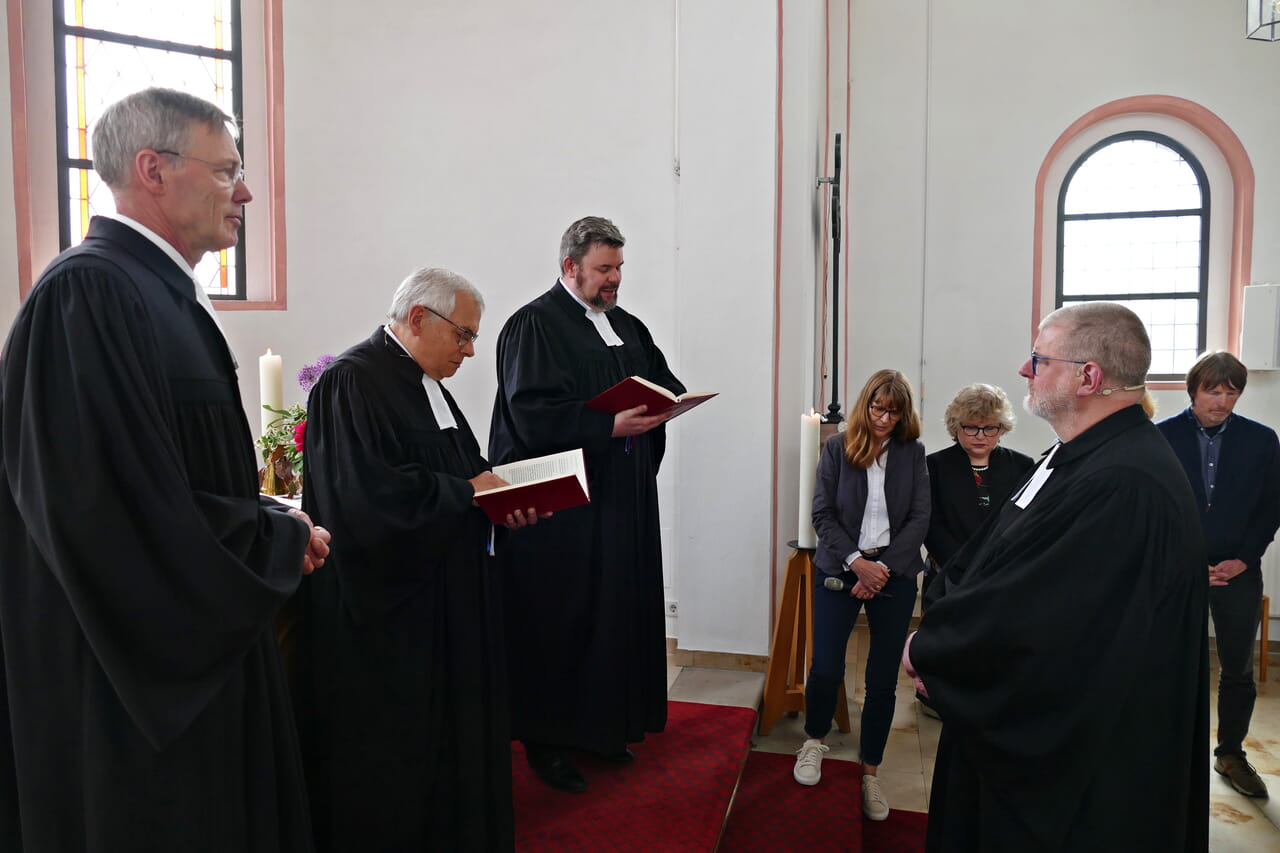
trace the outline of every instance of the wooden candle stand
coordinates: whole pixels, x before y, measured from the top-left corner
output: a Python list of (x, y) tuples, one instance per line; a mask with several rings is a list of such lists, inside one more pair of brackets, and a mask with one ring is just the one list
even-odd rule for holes
[[(796, 547), (796, 542), (790, 542), (795, 549), (786, 566), (780, 606), (774, 630), (763, 695), (763, 704), (759, 719), (758, 733), (766, 736), (784, 713), (793, 714), (805, 710), (804, 683), (811, 661), (814, 580), (813, 549)], [(846, 688), (842, 680), (838, 690), (834, 720), (840, 732), (849, 733), (850, 725)]]

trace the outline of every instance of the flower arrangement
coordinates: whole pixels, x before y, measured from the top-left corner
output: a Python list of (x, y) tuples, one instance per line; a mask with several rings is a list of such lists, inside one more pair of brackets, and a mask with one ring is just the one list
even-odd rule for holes
[[(282, 494), (292, 498), (296, 496), (302, 487), (304, 449), (307, 414), (304, 405), (294, 404), (284, 409), (264, 408), (277, 415), (257, 442), (265, 466), (260, 471), (260, 489), (267, 494)], [(331, 355), (325, 355), (312, 364), (306, 365), (298, 372), (297, 381), (303, 392), (309, 392), (318, 380), (321, 373), (335, 357)]]

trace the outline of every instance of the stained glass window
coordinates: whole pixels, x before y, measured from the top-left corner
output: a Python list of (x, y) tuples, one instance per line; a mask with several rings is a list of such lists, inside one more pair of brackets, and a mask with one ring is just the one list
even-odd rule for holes
[(1084, 153), (1068, 171), (1059, 194), (1057, 306), (1091, 300), (1107, 300), (1127, 305), (1144, 320), (1152, 343), (1153, 359), (1149, 379), (1180, 379), (1205, 346), (1209, 228), (1209, 189), (1203, 168), (1190, 152), (1170, 137), (1148, 132), (1129, 132), (1104, 139)]
[[(111, 193), (93, 171), (89, 146), (91, 129), (104, 107), (130, 93), (152, 85), (182, 90), (213, 102), (239, 121), (242, 117), (241, 89), (240, 0), (58, 0), (54, 6), (56, 88), (59, 142), (60, 222), (62, 248), (81, 242), (92, 214), (115, 212)], [(243, 259), (245, 230), (243, 226), (236, 247), (205, 255), (194, 272), (212, 299), (245, 299)]]

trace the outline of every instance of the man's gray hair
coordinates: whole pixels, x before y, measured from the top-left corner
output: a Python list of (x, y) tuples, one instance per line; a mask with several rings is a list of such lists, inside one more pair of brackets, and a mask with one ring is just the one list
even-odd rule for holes
[[(474, 300), (480, 312), (484, 311), (484, 301), (479, 291), (464, 277), (448, 270), (439, 268), (418, 268), (403, 280), (396, 290), (386, 316), (391, 322), (406, 323), (412, 308), (417, 305), (432, 309), (444, 317), (450, 317), (456, 308), (456, 298), (459, 293), (467, 294)], [(432, 322), (444, 322), (433, 316)]]
[(585, 255), (594, 245), (602, 244), (612, 248), (622, 248), (625, 244), (625, 239), (617, 227), (609, 220), (603, 217), (587, 216), (571, 224), (562, 237), (559, 255), (559, 269), (562, 273), (565, 258), (572, 259), (575, 264), (580, 266)]
[(1114, 302), (1089, 301), (1064, 306), (1047, 316), (1040, 324), (1041, 331), (1050, 326), (1063, 328), (1067, 333), (1062, 339), (1057, 357), (1094, 362), (1102, 367), (1105, 378), (1124, 386), (1144, 384), (1151, 362), (1151, 346), (1147, 331), (1141, 319), (1131, 310)]
[(133, 93), (108, 106), (95, 124), (92, 140), (94, 170), (111, 189), (118, 190), (128, 185), (134, 159), (138, 152), (146, 149), (185, 152), (193, 123), (202, 122), (211, 129), (224, 128), (234, 135), (236, 131), (235, 120), (214, 104), (187, 93), (171, 89), (153, 87)]

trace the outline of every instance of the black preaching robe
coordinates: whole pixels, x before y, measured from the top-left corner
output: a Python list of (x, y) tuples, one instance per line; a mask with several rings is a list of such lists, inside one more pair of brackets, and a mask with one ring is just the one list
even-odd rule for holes
[(459, 427), (441, 430), (433, 414), (418, 365), (382, 327), (327, 366), (310, 395), (305, 450), (304, 508), (333, 534), (328, 571), (307, 577), (299, 594), (296, 705), (312, 803), (318, 851), (503, 851), (513, 849), (510, 746), (498, 576), (487, 549), (491, 527), (482, 511), (472, 505), (474, 490), (468, 480), (489, 468), (467, 423), (448, 391), (443, 393)]
[(507, 632), (514, 736), (523, 740), (613, 754), (666, 725), (665, 620), (656, 477), (665, 447), (665, 426), (631, 438), (611, 438), (613, 417), (587, 408), (584, 402), (627, 376), (637, 374), (676, 393), (684, 392), (643, 323), (619, 307), (605, 315), (625, 345), (607, 347), (577, 301), (559, 284), (513, 314), (498, 336), (498, 387), (490, 434), (490, 457), (498, 464), (581, 447), (585, 453), (591, 503), (560, 512), (513, 537), (506, 550)]
[(275, 613), (299, 583), (308, 527), (258, 492), (255, 457), (229, 351), (211, 318), (195, 299), (192, 279), (152, 243), (122, 222), (94, 218), (85, 242), (54, 260), (20, 310), (0, 359), (0, 442), (0, 641), (3, 645), (3, 693), (0, 704), (0, 849), (7, 851), (308, 851), (312, 849), (298, 748), (273, 630)]
[[(910, 648), (911, 659), (945, 722), (934, 769), (927, 850), (934, 851), (1092, 851), (1204, 851), (1207, 847), (1208, 768), (1207, 595), (1204, 549), (1191, 490), (1175, 456), (1137, 405), (1115, 413), (1057, 449), (1049, 464), (1052, 473), (1025, 509), (1016, 505), (1019, 489), (943, 569), (944, 594), (931, 605)], [(1024, 488), (1033, 489), (1043, 460)]]

